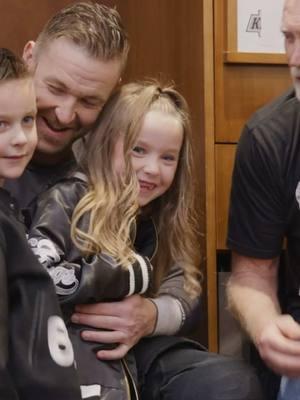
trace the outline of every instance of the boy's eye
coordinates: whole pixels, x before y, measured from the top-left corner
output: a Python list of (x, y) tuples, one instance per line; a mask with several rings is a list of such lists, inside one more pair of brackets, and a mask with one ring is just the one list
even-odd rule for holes
[(33, 116), (26, 116), (23, 118), (23, 122), (27, 125), (32, 125), (34, 123), (35, 119), (35, 117)]
[(145, 153), (145, 149), (143, 147), (139, 146), (135, 146), (132, 151), (136, 154), (137, 154), (141, 155)]
[(0, 119), (0, 129), (2, 129), (2, 130), (6, 128), (8, 124), (7, 122), (2, 120), (2, 122)]

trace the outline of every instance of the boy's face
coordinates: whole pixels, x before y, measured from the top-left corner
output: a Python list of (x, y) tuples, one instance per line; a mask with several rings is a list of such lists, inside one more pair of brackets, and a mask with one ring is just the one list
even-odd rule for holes
[(37, 101), (38, 112), (37, 119), (38, 143), (35, 157), (39, 156), (39, 161), (51, 163), (58, 162), (69, 156), (72, 143), (89, 129), (96, 119), (98, 115), (120, 78), (121, 68), (121, 60), (103, 61), (92, 57), (82, 48), (65, 38), (60, 38), (51, 41), (34, 53), (34, 42), (29, 42), (25, 47), (23, 56), (29, 66), (33, 70)]
[(37, 137), (35, 121), (36, 113), (36, 101), (33, 81), (29, 78), (23, 79), (16, 79), (0, 82), (0, 183), (2, 186), (5, 178), (17, 178), (23, 173), (24, 169), (31, 158), (37, 142)]

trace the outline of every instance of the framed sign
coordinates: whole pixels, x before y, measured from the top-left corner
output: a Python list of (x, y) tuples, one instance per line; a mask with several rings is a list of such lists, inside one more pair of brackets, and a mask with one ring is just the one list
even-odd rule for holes
[(284, 0), (227, 0), (227, 49), (225, 53), (225, 62), (250, 63), (262, 63), (287, 64), (284, 47), (284, 39), (281, 30), (281, 19)]

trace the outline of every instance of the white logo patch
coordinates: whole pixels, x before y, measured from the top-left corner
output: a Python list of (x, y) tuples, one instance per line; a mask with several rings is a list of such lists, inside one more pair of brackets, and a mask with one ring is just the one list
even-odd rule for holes
[(300, 182), (298, 182), (295, 193), (296, 200), (298, 204), (299, 210), (300, 208)]
[(98, 396), (100, 399), (101, 391), (101, 386), (96, 384), (92, 385), (82, 385), (80, 386), (82, 399), (87, 399), (91, 397)]
[(31, 248), (34, 253), (38, 258), (40, 263), (44, 265), (46, 267), (53, 265), (53, 263), (56, 263), (60, 261), (60, 257), (53, 243), (48, 239), (43, 239), (39, 240), (35, 238), (30, 238), (28, 242)]
[(53, 315), (49, 317), (48, 322), (48, 345), (51, 356), (54, 362), (60, 366), (65, 367), (71, 366), (74, 362), (74, 354), (72, 345), (68, 335), (66, 327), (61, 317)]

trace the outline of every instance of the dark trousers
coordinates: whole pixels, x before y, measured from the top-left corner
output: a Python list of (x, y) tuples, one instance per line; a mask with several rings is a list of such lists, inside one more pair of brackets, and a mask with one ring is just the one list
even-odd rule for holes
[(135, 348), (140, 388), (141, 400), (249, 400), (264, 400), (255, 370), (244, 361), (205, 351), (198, 343), (183, 338), (163, 336), (143, 339)]

